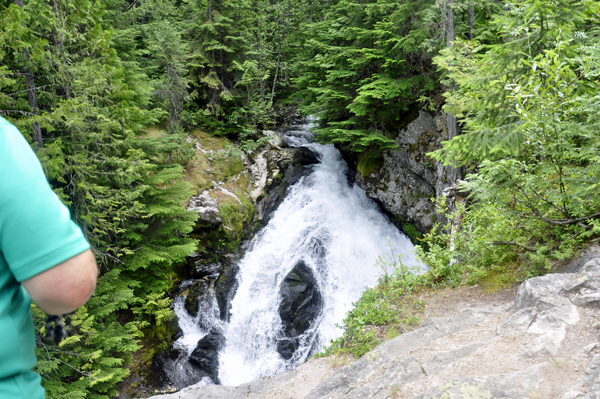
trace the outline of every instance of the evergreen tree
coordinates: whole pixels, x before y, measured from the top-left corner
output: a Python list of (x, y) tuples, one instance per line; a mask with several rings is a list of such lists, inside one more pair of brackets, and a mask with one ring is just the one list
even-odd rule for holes
[[(8, 40), (1, 42), (3, 59), (8, 62), (2, 67), (2, 93), (0, 110), (27, 133), (37, 120), (44, 131), (45, 147), (38, 152), (48, 176), (60, 197), (70, 206), (72, 213), (91, 243), (100, 265), (100, 274), (96, 292), (87, 304), (71, 315), (71, 334), (59, 347), (39, 338), (37, 371), (41, 373), (48, 398), (107, 398), (116, 395), (115, 385), (128, 375), (132, 354), (140, 348), (139, 340), (150, 327), (158, 325), (170, 317), (169, 301), (165, 294), (171, 283), (173, 267), (196, 249), (196, 242), (188, 238), (197, 217), (180, 206), (189, 195), (187, 185), (180, 181), (183, 169), (180, 165), (167, 163), (167, 159), (147, 154), (142, 148), (158, 153), (169, 151), (138, 137), (144, 127), (157, 121), (163, 111), (148, 109), (151, 82), (140, 70), (126, 41), (120, 43), (129, 59), (126, 63), (119, 58), (112, 40), (116, 31), (103, 25), (104, 9), (85, 0), (75, 2), (56, 0), (50, 4), (33, 0), (20, 7), (13, 5), (2, 9), (2, 20), (12, 37), (26, 38), (28, 42)], [(35, 71), (40, 112), (31, 112), (26, 95), (26, 84), (19, 78), (25, 66)], [(43, 316), (36, 310), (36, 325), (44, 335)], [(23, 48), (28, 48), (31, 64), (25, 65), (21, 56)]]
[[(509, 2), (505, 12), (493, 21), (501, 40), (495, 44), (483, 46), (476, 42), (457, 41), (452, 49), (445, 50), (435, 61), (447, 70), (457, 86), (448, 94), (447, 109), (456, 112), (466, 125), (465, 134), (456, 137), (431, 155), (448, 163), (457, 162), (473, 166), (473, 172), (464, 188), (471, 192), (472, 205), (459, 217), (465, 228), (450, 239), (453, 243), (445, 248), (432, 238), (431, 253), (425, 257), (433, 263), (457, 262), (469, 268), (473, 279), (518, 262), (525, 264), (530, 273), (542, 273), (548, 270), (550, 259), (562, 259), (572, 257), (578, 245), (600, 234), (600, 201), (597, 196), (600, 161), (598, 149), (598, 67), (600, 63), (597, 34), (598, 30), (597, 16), (600, 6), (598, 2), (566, 1), (530, 1)], [(496, 246), (503, 246), (503, 251), (497, 251)]]
[(308, 37), (304, 76), (297, 78), (297, 85), (301, 90), (299, 94), (304, 100), (303, 113), (320, 116), (320, 127), (315, 130), (319, 139), (323, 141), (343, 144), (356, 151), (394, 147), (393, 137), (403, 122), (403, 116), (418, 99), (422, 95), (433, 91), (436, 86), (428, 56), (429, 51), (421, 46), (429, 39), (429, 30), (422, 24), (424, 13), (431, 2), (411, 1), (401, 2), (382, 0), (361, 1), (355, 0), (340, 0), (331, 4), (322, 22), (314, 22), (307, 27)]

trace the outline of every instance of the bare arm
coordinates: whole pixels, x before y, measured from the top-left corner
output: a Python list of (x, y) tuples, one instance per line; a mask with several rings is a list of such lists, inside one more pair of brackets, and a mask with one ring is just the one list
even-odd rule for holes
[(50, 269), (22, 282), (24, 287), (34, 302), (45, 312), (53, 315), (71, 312), (85, 304), (92, 294), (95, 288), (98, 270), (92, 251), (88, 249)]

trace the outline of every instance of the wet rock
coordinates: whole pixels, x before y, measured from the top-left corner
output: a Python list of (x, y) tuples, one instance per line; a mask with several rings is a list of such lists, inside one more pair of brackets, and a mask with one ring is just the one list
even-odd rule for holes
[(208, 283), (204, 281), (199, 281), (187, 291), (187, 295), (184, 304), (184, 306), (188, 313), (193, 317), (197, 316), (199, 309), (199, 299), (205, 295), (206, 291), (209, 287)]
[(186, 354), (178, 349), (173, 349), (167, 353), (156, 354), (153, 358), (152, 369), (146, 381), (152, 385), (154, 391), (165, 392), (179, 390), (191, 385), (195, 384), (202, 379), (205, 375), (201, 370), (194, 367), (184, 361)]
[(186, 264), (185, 273), (187, 279), (201, 279), (206, 278), (210, 280), (216, 280), (218, 277), (223, 267), (222, 263), (212, 261), (215, 253), (201, 253), (198, 252), (186, 257)]
[(305, 166), (316, 164), (320, 162), (319, 155), (310, 149), (306, 147), (299, 147), (295, 149), (294, 154), (292, 160), (292, 164), (297, 164)]
[(225, 269), (216, 283), (216, 296), (220, 312), (220, 319), (228, 323), (230, 316), (231, 302), (237, 290), (238, 286), (237, 274), (240, 268), (235, 264), (230, 265), (225, 267)]
[[(257, 221), (256, 227), (259, 228), (265, 225), (272, 214), (283, 200), (288, 188), (310, 172), (309, 166), (319, 162), (319, 156), (313, 151), (304, 147), (298, 147), (296, 148), (287, 148), (280, 151), (267, 151), (262, 156), (265, 170), (271, 170), (270, 174), (266, 175), (265, 172), (261, 172), (260, 179), (256, 180), (259, 184), (252, 195), (256, 202), (255, 211), (255, 217)], [(260, 159), (256, 162), (259, 163)]]
[(225, 338), (220, 330), (212, 330), (211, 332), (199, 341), (196, 348), (189, 357), (189, 363), (195, 368), (200, 371), (203, 377), (209, 377), (213, 382), (218, 384), (218, 371), (219, 361), (218, 352), (224, 346)]
[(278, 311), (282, 321), (284, 337), (279, 340), (277, 345), (278, 351), (283, 358), (290, 359), (298, 348), (299, 342), (299, 336), (306, 332), (310, 327), (314, 325), (322, 310), (323, 303), (321, 294), (319, 290), (317, 282), (310, 268), (301, 260), (285, 278), (280, 288), (280, 295), (282, 299)]
[(195, 263), (193, 277), (200, 279), (205, 278), (210, 280), (214, 280), (218, 278), (220, 273), (223, 268), (222, 263), (216, 262), (206, 263), (202, 261)]

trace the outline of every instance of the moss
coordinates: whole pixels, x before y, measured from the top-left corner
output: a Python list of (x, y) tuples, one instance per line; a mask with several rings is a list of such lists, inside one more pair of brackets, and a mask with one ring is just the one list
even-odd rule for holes
[(383, 155), (379, 149), (371, 149), (365, 153), (356, 168), (363, 178), (365, 178), (379, 170), (383, 165), (384, 162)]
[(225, 157), (221, 158), (216, 158), (212, 161), (213, 171), (216, 180), (224, 181), (233, 176), (239, 173), (244, 170), (244, 167), (242, 161), (239, 157)]
[(402, 231), (412, 240), (410, 241), (416, 242), (421, 239), (423, 238), (423, 233), (417, 230), (415, 226), (411, 223), (404, 223), (402, 227)]
[(140, 367), (140, 371), (149, 371), (154, 354), (166, 351), (171, 347), (174, 337), (177, 332), (177, 327), (172, 318), (171, 320), (166, 320), (159, 325), (157, 324), (152, 324), (142, 329), (143, 336), (141, 354), (138, 364)]
[(219, 206), (220, 215), (223, 222), (223, 226), (230, 236), (234, 239), (241, 239), (244, 228), (244, 223), (251, 219), (254, 213), (254, 206), (242, 195), (240, 199), (242, 203), (238, 203), (233, 200), (224, 200)]

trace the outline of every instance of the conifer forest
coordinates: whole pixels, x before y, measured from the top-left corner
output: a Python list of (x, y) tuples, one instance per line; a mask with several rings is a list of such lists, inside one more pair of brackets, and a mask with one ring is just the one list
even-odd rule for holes
[[(96, 292), (85, 306), (68, 316), (70, 335), (58, 346), (44, 339), (44, 313), (32, 306), (38, 337), (36, 371), (41, 374), (48, 398), (93, 399), (114, 398), (120, 383), (171, 344), (173, 311), (169, 291), (180, 278), (187, 256), (208, 247), (194, 231), (198, 216), (185, 205), (200, 190), (187, 175), (196, 155), (188, 134), (194, 130), (228, 140), (231, 160), (263, 144), (262, 132), (286, 125), (296, 116), (319, 118), (313, 131), (318, 142), (335, 144), (348, 158), (376, 169), (383, 153), (396, 147), (395, 138), (419, 110), (446, 113), (448, 134), (442, 146), (429, 154), (429, 159), (464, 171), (459, 188), (468, 193), (468, 201), (454, 209), (439, 208), (454, 222), (411, 237), (428, 269), (427, 285), (472, 284), (506, 275), (515, 280), (551, 272), (553, 263), (572, 258), (577, 250), (600, 238), (600, 1), (583, 0), (4, 0), (0, 5), (0, 114), (19, 128), (41, 161), (49, 181), (93, 246), (100, 272)], [(222, 235), (237, 246), (241, 235)]]

